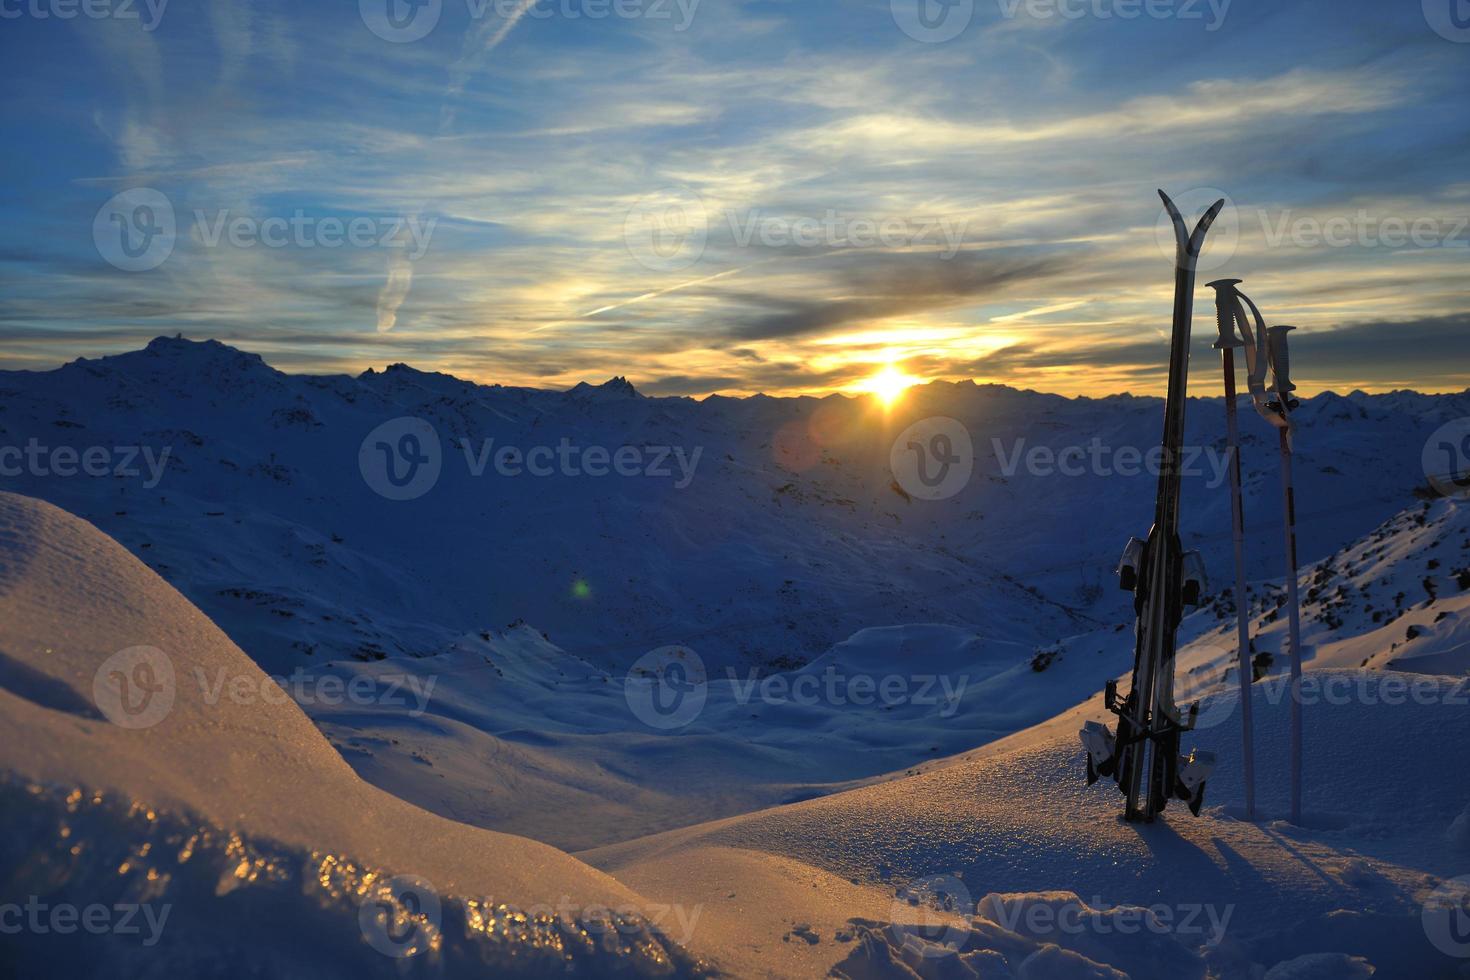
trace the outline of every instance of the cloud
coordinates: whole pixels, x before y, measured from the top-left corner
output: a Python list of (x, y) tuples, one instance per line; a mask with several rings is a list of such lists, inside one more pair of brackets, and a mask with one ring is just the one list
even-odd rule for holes
[(407, 297), (412, 285), (413, 273), (413, 265), (404, 248), (400, 247), (389, 251), (387, 277), (378, 295), (377, 304), (377, 332), (386, 333), (397, 324), (397, 311)]
[(851, 255), (840, 267), (840, 287), (828, 293), (831, 298), (812, 299), (792, 298), (776, 300), (745, 294), (756, 304), (776, 307), (774, 312), (735, 318), (735, 324), (724, 332), (728, 338), (742, 342), (799, 337), (902, 315), (949, 307), (958, 303), (992, 298), (1005, 286), (1045, 278), (1058, 272), (1054, 259), (1000, 250), (979, 252), (962, 252), (947, 261), (932, 253), (884, 253)]
[[(516, 6), (502, 19), (498, 21), (483, 17), (475, 20), (465, 35), (460, 57), (449, 66), (449, 83), (445, 93), (445, 102), (451, 102), (461, 96), (469, 80), (484, 63), (489, 54), (502, 43), (519, 22), (536, 4), (537, 0), (518, 0)], [(445, 106), (441, 118), (441, 133), (452, 128), (455, 118), (454, 106)], [(482, 12), (489, 9), (488, 1), (479, 8)]]

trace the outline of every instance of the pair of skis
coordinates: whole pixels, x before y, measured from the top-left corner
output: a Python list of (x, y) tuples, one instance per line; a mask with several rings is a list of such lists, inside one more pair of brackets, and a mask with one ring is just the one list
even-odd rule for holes
[[(1125, 820), (1151, 822), (1174, 797), (1185, 801), (1197, 817), (1215, 761), (1214, 754), (1196, 750), (1181, 754), (1181, 735), (1194, 727), (1198, 703), (1181, 712), (1173, 694), (1177, 631), (1185, 607), (1199, 606), (1204, 599), (1205, 576), (1198, 552), (1183, 552), (1179, 534), (1181, 461), (1196, 270), (1205, 237), (1226, 202), (1216, 201), (1191, 232), (1170, 197), (1159, 191), (1174, 228), (1177, 247), (1175, 303), (1155, 520), (1146, 540), (1130, 539), (1118, 568), (1120, 586), (1134, 593), (1136, 640), (1132, 683), (1127, 697), (1119, 698), (1115, 681), (1107, 681), (1104, 704), (1119, 717), (1116, 734), (1098, 722), (1087, 722), (1081, 731), (1089, 784), (1111, 776), (1126, 795)], [(1216, 290), (1217, 326), (1225, 376), (1227, 431), (1231, 458), (1232, 528), (1235, 552), (1237, 625), (1248, 817), (1254, 814), (1254, 774), (1250, 686), (1253, 680), (1243, 560), (1244, 539), (1234, 349), (1245, 347), (1249, 389), (1255, 408), (1280, 431), (1285, 517), (1292, 689), (1292, 820), (1301, 822), (1301, 653), (1297, 590), (1291, 412), (1297, 405), (1289, 375), (1288, 326), (1266, 327), (1258, 307), (1236, 287), (1241, 280), (1225, 279), (1208, 284)], [(1264, 384), (1268, 366), (1274, 374), (1271, 390)], [(1245, 315), (1249, 306), (1255, 329)]]
[(1181, 755), (1181, 735), (1193, 727), (1198, 705), (1182, 714), (1174, 698), (1174, 666), (1177, 630), (1185, 606), (1197, 606), (1204, 599), (1205, 581), (1198, 553), (1183, 551), (1179, 531), (1183, 443), (1190, 339), (1197, 265), (1206, 234), (1226, 202), (1220, 200), (1208, 209), (1191, 233), (1169, 195), (1159, 192), (1174, 227), (1176, 242), (1176, 278), (1170, 358), (1154, 523), (1145, 541), (1131, 539), (1118, 569), (1120, 586), (1135, 593), (1136, 641), (1131, 690), (1120, 700), (1114, 680), (1107, 683), (1104, 703), (1119, 717), (1116, 734), (1098, 722), (1088, 722), (1079, 734), (1087, 751), (1088, 783), (1112, 776), (1126, 796), (1125, 820), (1151, 821), (1174, 798), (1185, 800), (1193, 814), (1199, 814), (1207, 781), (1215, 762), (1213, 754), (1197, 751)]

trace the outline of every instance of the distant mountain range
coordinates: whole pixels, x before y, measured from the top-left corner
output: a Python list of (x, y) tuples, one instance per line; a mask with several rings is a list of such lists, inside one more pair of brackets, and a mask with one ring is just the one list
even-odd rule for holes
[[(464, 633), (527, 622), (567, 651), (614, 668), (664, 644), (687, 643), (712, 664), (800, 665), (863, 627), (922, 622), (962, 625), (993, 638), (1035, 645), (1127, 620), (1126, 596), (1114, 590), (1111, 568), (1127, 536), (1148, 531), (1154, 486), (1145, 455), (1157, 444), (1162, 406), (1154, 397), (1075, 399), (990, 385), (933, 383), (910, 389), (890, 410), (871, 397), (646, 398), (623, 378), (561, 392), (477, 384), (400, 365), (351, 377), (282, 374), (253, 355), (213, 341), (158, 338), (142, 350), (39, 372), (0, 372), (0, 441), (4, 488), (49, 500), (97, 524), (180, 589), (269, 671), (330, 659), (439, 654)], [(1470, 414), (1470, 396), (1404, 393), (1319, 393), (1298, 409), (1297, 472), (1303, 563), (1345, 547), (1409, 505), (1425, 481), (1420, 452), (1439, 424)], [(1230, 581), (1222, 401), (1205, 398), (1191, 401), (1187, 440), (1196, 450), (1185, 490), (1185, 536), (1204, 551), (1217, 585)], [(1246, 409), (1243, 419), (1252, 577), (1281, 574), (1280, 502), (1274, 433)], [(946, 448), (910, 426), (933, 417), (957, 421), (974, 451), (969, 476), (933, 492), (914, 482), (914, 454)], [(1219, 383), (1198, 368), (1197, 389)]]

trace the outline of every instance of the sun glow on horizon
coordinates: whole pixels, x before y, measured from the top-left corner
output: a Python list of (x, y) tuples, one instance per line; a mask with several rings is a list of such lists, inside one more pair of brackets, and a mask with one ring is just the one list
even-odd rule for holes
[(919, 383), (919, 379), (904, 373), (893, 365), (889, 365), (859, 385), (859, 390), (872, 394), (881, 400), (885, 407), (890, 407), (909, 388)]

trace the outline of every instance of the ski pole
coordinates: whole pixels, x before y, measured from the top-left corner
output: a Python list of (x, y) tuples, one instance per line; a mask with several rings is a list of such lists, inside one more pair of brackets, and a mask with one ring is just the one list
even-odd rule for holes
[(1247, 602), (1245, 589), (1244, 536), (1242, 490), (1234, 348), (1246, 346), (1235, 330), (1236, 318), (1242, 314), (1235, 287), (1241, 280), (1223, 279), (1207, 284), (1216, 290), (1217, 323), (1219, 338), (1213, 346), (1222, 352), (1228, 451), (1230, 458), (1230, 483), (1232, 507), (1232, 536), (1234, 553), (1239, 682), (1242, 717), (1243, 761), (1246, 820), (1254, 820), (1254, 779), (1252, 693), (1253, 671), (1251, 660)]
[(1289, 620), (1290, 672), (1292, 694), (1290, 744), (1291, 764), (1291, 821), (1300, 826), (1302, 814), (1302, 715), (1301, 684), (1302, 676), (1293, 472), (1292, 467), (1292, 428), (1290, 424), (1290, 411), (1298, 404), (1290, 395), (1296, 386), (1289, 379), (1290, 368), (1287, 335), (1295, 327), (1277, 324), (1269, 329), (1268, 339), (1276, 399), (1275, 407), (1286, 424), (1279, 431), (1281, 459), (1287, 571), (1287, 595)]

